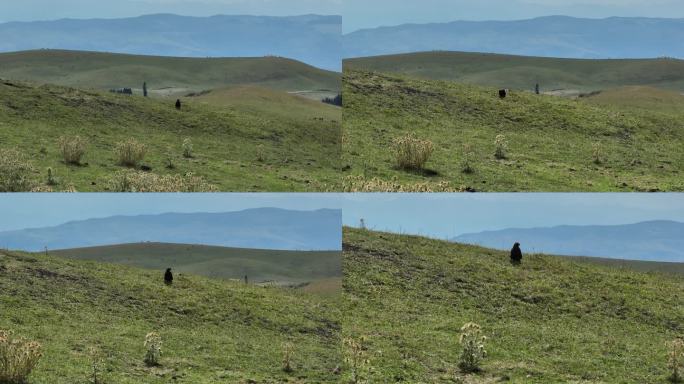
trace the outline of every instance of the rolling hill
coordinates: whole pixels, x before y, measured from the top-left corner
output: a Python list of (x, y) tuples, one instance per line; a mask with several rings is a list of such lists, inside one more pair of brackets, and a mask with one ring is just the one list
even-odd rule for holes
[(278, 285), (294, 285), (335, 278), (342, 279), (341, 251), (290, 251), (255, 249), (232, 248), (190, 244), (136, 243), (49, 251), (49, 254), (67, 258), (129, 265), (135, 267), (163, 271), (170, 266), (177, 273), (200, 275), (213, 278), (242, 280), (246, 275), (251, 283), (273, 282)]
[(510, 249), (513, 243), (520, 242), (524, 250), (540, 253), (563, 255), (590, 256), (619, 259), (672, 262), (684, 263), (684, 223), (668, 221), (651, 221), (633, 224), (601, 226), (562, 226), (547, 228), (508, 229), (460, 235), (452, 239), (454, 242), (472, 244), (490, 248), (505, 250)]
[(684, 38), (684, 19), (614, 17), (603, 19), (587, 19), (562, 16), (550, 16), (525, 20), (503, 21), (456, 21), (448, 23), (410, 24), (359, 30), (343, 36), (344, 58), (436, 50), (486, 52), (533, 56), (579, 58), (652, 58), (666, 56), (684, 58), (684, 46), (680, 43)]
[[(92, 381), (93, 361), (99, 366), (99, 381), (116, 383), (247, 383), (336, 383), (339, 377), (334, 372), (341, 359), (338, 346), (340, 331), (338, 301), (291, 290), (211, 279), (183, 274), (177, 276), (171, 286), (165, 285), (158, 273), (119, 265), (3, 251), (0, 256), (0, 328), (41, 343), (43, 356), (29, 379), (32, 384), (67, 384)], [(159, 366), (147, 367), (143, 361), (145, 334), (158, 331), (162, 340), (162, 354)], [(283, 345), (288, 342), (294, 347), (293, 373), (283, 372)]]
[[(666, 365), (667, 343), (682, 334), (684, 321), (684, 278), (680, 275), (649, 273), (614, 268), (555, 256), (531, 255), (518, 268), (509, 264), (507, 252), (417, 237), (348, 229), (344, 231), (345, 312), (351, 314), (343, 319), (343, 338), (363, 343), (361, 357), (369, 361), (360, 373), (370, 382), (490, 383), (499, 382), (522, 383), (665, 383), (669, 373)], [(458, 368), (460, 328), (470, 321), (482, 326), (487, 353), (479, 373), (464, 376)]]
[[(626, 109), (622, 107), (594, 106), (581, 100), (574, 100), (513, 90), (505, 99), (499, 98), (497, 88), (478, 86), (447, 81), (417, 79), (403, 75), (347, 69), (344, 75), (344, 129), (342, 161), (345, 178), (343, 188), (347, 191), (567, 191), (682, 191), (684, 155), (680, 149), (684, 142), (684, 111)], [(433, 145), (433, 153), (421, 170), (408, 171), (397, 168), (393, 145), (393, 141), (412, 133), (418, 140), (430, 140)], [(504, 135), (505, 159), (497, 159), (495, 140), (498, 135)], [(464, 172), (466, 160), (470, 166), (471, 173)]]
[(413, 53), (359, 58), (344, 60), (344, 66), (348, 69), (396, 73), (424, 79), (443, 80), (494, 87), (533, 91), (538, 82), (542, 92), (573, 91), (577, 94), (625, 86), (648, 86), (684, 93), (684, 61), (669, 58), (635, 59), (593, 59), (572, 59), (461, 52), (419, 52)]
[(128, 243), (155, 242), (197, 244), (225, 247), (250, 248), (280, 250), (339, 250), (341, 242), (341, 211), (325, 209), (313, 211), (300, 211), (271, 208), (259, 208), (232, 212), (216, 213), (168, 213), (155, 215), (117, 216), (74, 221), (51, 227), (25, 229), (0, 232), (0, 246), (6, 249), (29, 251), (42, 251), (46, 246), (49, 250), (87, 247)]
[[(214, 105), (186, 100), (181, 111), (175, 109), (173, 100), (111, 94), (103, 91), (83, 90), (53, 85), (40, 85), (0, 79), (0, 125), (3, 135), (0, 139), (0, 150), (16, 149), (22, 156), (8, 155), (3, 164), (19, 171), (24, 179), (30, 179), (30, 188), (85, 191), (195, 191), (212, 189), (202, 184), (210, 184), (220, 191), (303, 191), (337, 189), (339, 184), (340, 108), (326, 105), (309, 108), (309, 100), (290, 100), (290, 104), (302, 103), (300, 107), (288, 109), (276, 103), (272, 112), (263, 113), (270, 108), (260, 99), (244, 100), (239, 103), (261, 104), (258, 111)], [(127, 168), (118, 165), (115, 150), (118, 143), (133, 139), (146, 146), (146, 155), (141, 164), (147, 171), (132, 178), (142, 180), (132, 183), (129, 176), (120, 176)], [(88, 141), (81, 166), (68, 165), (63, 162), (58, 143), (60, 138), (78, 136)], [(56, 185), (47, 186), (47, 170), (49, 166), (57, 178)], [(191, 157), (185, 156), (182, 146), (185, 139), (189, 139), (192, 146)], [(200, 184), (188, 172), (204, 181)], [(27, 166), (13, 166), (17, 161)], [(177, 179), (189, 180), (179, 185)]]
[(105, 90), (123, 88), (132, 88), (135, 94), (141, 95), (143, 82), (147, 82), (151, 95), (164, 96), (177, 96), (221, 87), (243, 85), (256, 85), (282, 91), (329, 90), (334, 92), (340, 90), (340, 77), (339, 73), (316, 68), (295, 60), (278, 57), (258, 57), (198, 58), (151, 56), (64, 50), (34, 50), (6, 53), (0, 53), (0, 78), (46, 84), (53, 84), (83, 89), (94, 89)]
[(29, 22), (13, 22), (0, 24), (0, 52), (30, 50), (46, 48), (156, 55), (161, 56), (206, 57), (244, 56), (248, 57), (274, 55), (292, 58), (322, 68), (339, 71), (341, 59), (341, 33), (342, 21), (340, 16), (308, 15), (280, 17), (237, 15), (218, 15), (211, 17), (193, 17), (168, 14), (154, 14), (131, 18), (109, 19), (69, 19)]

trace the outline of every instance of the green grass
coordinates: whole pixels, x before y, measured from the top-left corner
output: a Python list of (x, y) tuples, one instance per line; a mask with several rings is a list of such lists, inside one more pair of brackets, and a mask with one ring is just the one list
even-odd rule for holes
[(341, 253), (336, 251), (288, 251), (233, 248), (201, 245), (154, 243), (136, 243), (49, 251), (50, 254), (62, 257), (122, 264), (142, 268), (164, 270), (169, 267), (180, 273), (189, 273), (214, 278), (242, 280), (246, 274), (252, 283), (271, 281), (280, 284), (300, 284), (342, 276)]
[(416, 53), (349, 59), (344, 61), (345, 69), (363, 70), (404, 74), (409, 76), (435, 80), (447, 80), (492, 87), (533, 90), (536, 83), (540, 84), (542, 91), (565, 89), (576, 90), (585, 92), (628, 85), (644, 85), (673, 90), (684, 91), (684, 60), (666, 59), (589, 60), (548, 58), (476, 53), (452, 52), (421, 52)]
[[(490, 383), (502, 381), (515, 383), (667, 383), (666, 343), (684, 332), (684, 281), (681, 276), (617, 269), (546, 255), (526, 255), (521, 266), (512, 267), (505, 252), (417, 237), (374, 232), (347, 228), (344, 233), (345, 304), (344, 308), (343, 335), (349, 338), (366, 337), (366, 354), (373, 369), (368, 382), (445, 383)], [(481, 374), (464, 375), (457, 369), (459, 350), (458, 337), (460, 326), (471, 321), (482, 325), (489, 354), (484, 361)]]
[[(95, 346), (104, 356), (105, 383), (305, 383), (335, 383), (338, 377), (332, 372), (341, 361), (339, 354), (338, 299), (316, 296), (289, 289), (262, 287), (183, 274), (177, 275), (172, 286), (165, 286), (160, 273), (118, 265), (0, 251), (0, 328), (42, 343), (44, 355), (30, 378), (30, 384), (67, 384), (91, 382), (88, 349)], [(152, 331), (160, 333), (163, 342), (161, 366), (149, 368), (143, 363), (145, 334)], [(282, 344), (288, 340), (295, 345), (294, 373), (282, 372)]]
[(137, 94), (142, 94), (143, 82), (146, 82), (151, 95), (160, 96), (171, 96), (220, 87), (250, 84), (285, 91), (300, 91), (325, 89), (335, 91), (340, 90), (340, 77), (339, 73), (319, 69), (294, 60), (276, 57), (242, 58), (187, 58), (148, 56), (92, 52), (57, 50), (36, 50), (0, 54), (0, 78), (54, 84), (84, 89), (92, 89), (133, 88)]
[[(332, 106), (313, 104), (308, 100), (292, 97), (287, 99), (289, 108), (273, 101), (274, 110), (269, 110), (268, 102), (254, 97), (239, 103), (259, 106), (253, 109), (241, 106), (217, 106), (197, 101), (185, 101), (182, 111), (176, 111), (170, 100), (110, 94), (104, 91), (90, 91), (51, 85), (36, 86), (14, 81), (0, 81), (0, 128), (3, 132), (0, 148), (16, 148), (27, 156), (36, 169), (35, 178), (41, 183), (47, 183), (47, 168), (52, 167), (59, 181), (54, 190), (66, 190), (72, 184), (77, 191), (108, 191), (108, 178), (125, 168), (118, 166), (114, 149), (116, 144), (132, 137), (149, 148), (143, 164), (152, 168), (153, 173), (164, 175), (183, 175), (189, 172), (201, 177), (222, 191), (304, 191), (334, 189), (339, 183), (340, 119), (341, 109)], [(80, 135), (90, 142), (83, 160), (86, 166), (65, 165), (57, 147), (60, 136)], [(185, 138), (191, 138), (195, 157), (183, 158), (182, 143)], [(169, 159), (176, 168), (167, 169)], [(294, 107), (300, 100), (303, 105)]]
[(627, 110), (631, 109), (646, 110), (654, 112), (658, 112), (681, 115), (684, 110), (684, 93), (659, 89), (645, 86), (627, 86), (605, 90), (585, 98), (584, 101), (590, 104), (600, 106), (619, 107)]
[[(342, 162), (347, 180), (355, 180), (345, 185), (345, 190), (414, 190), (539, 191), (684, 191), (684, 152), (680, 151), (684, 143), (684, 111), (654, 111), (590, 105), (582, 101), (515, 91), (505, 99), (499, 99), (497, 89), (444, 81), (422, 80), (396, 75), (350, 70), (344, 73), (344, 125)], [(410, 172), (396, 168), (391, 147), (393, 140), (412, 131), (417, 138), (434, 142), (434, 153), (423, 170)], [(495, 137), (504, 134), (509, 146), (505, 159), (495, 159)], [(462, 164), (465, 144), (471, 146), (473, 173), (464, 173)], [(601, 164), (594, 164), (593, 143), (600, 143), (603, 155)], [(389, 182), (390, 186), (373, 186)]]

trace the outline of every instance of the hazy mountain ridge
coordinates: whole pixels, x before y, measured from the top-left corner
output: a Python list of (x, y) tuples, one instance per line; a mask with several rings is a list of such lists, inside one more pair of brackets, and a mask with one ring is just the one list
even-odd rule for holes
[(343, 36), (344, 54), (345, 58), (439, 50), (481, 52), (550, 57), (575, 58), (652, 58), (664, 56), (684, 58), (684, 19), (614, 17), (602, 19), (591, 19), (560, 16), (550, 16), (525, 20), (507, 21), (457, 21), (446, 23), (412, 24), (359, 30)]
[(290, 250), (339, 250), (341, 246), (341, 214), (339, 210), (296, 211), (270, 208), (260, 208), (235, 212), (219, 213), (169, 213), (156, 215), (120, 216), (75, 221), (48, 228), (37, 228), (0, 232), (0, 248), (36, 251), (44, 249), (59, 249), (142, 242), (183, 243), (243, 248)]
[(669, 221), (649, 221), (634, 224), (595, 226), (572, 226), (568, 225), (544, 228), (518, 228), (459, 235), (453, 238), (452, 241), (499, 249), (509, 249), (514, 242), (520, 242), (524, 252), (531, 252), (575, 256), (591, 256), (618, 259), (656, 261), (684, 262), (684, 223)]
[(192, 17), (167, 14), (155, 14), (131, 18), (111, 19), (65, 19), (50, 21), (22, 22), (12, 22), (0, 24), (0, 52), (8, 52), (48, 48), (166, 56), (195, 57), (254, 57), (272, 55), (296, 59), (321, 68), (339, 70), (341, 66), (341, 16), (306, 15), (287, 17), (232, 15), (220, 15), (208, 17)]

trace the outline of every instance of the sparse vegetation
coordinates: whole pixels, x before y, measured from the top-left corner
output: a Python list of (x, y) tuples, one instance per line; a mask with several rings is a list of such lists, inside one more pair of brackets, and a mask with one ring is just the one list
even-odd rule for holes
[(432, 142), (428, 140), (417, 139), (413, 133), (410, 133), (405, 136), (394, 139), (393, 144), (394, 155), (396, 164), (400, 169), (418, 170), (422, 169), (432, 154), (434, 148)]
[(188, 173), (184, 175), (159, 175), (149, 172), (130, 170), (124, 170), (116, 173), (107, 180), (108, 189), (113, 192), (216, 192), (217, 188), (213, 185), (207, 182), (201, 177)]
[(593, 163), (599, 165), (603, 163), (603, 147), (601, 143), (599, 142), (594, 142), (592, 145), (592, 155)]
[(286, 342), (282, 344), (283, 354), (282, 368), (284, 372), (290, 373), (294, 371), (293, 364), (293, 359), (295, 352), (294, 348), (294, 344), (290, 342)]
[(162, 353), (162, 340), (160, 335), (156, 332), (150, 332), (145, 336), (144, 345), (146, 351), (144, 359), (145, 364), (151, 367), (160, 365), (160, 361)]
[(505, 159), (507, 155), (508, 143), (506, 138), (504, 134), (500, 134), (496, 136), (494, 144), (495, 144), (495, 157), (498, 159)]
[(104, 384), (103, 374), (104, 362), (99, 349), (94, 347), (89, 347), (88, 352), (88, 356), (90, 360), (90, 364), (91, 372), (90, 378), (91, 384)]
[(145, 145), (132, 138), (127, 140), (117, 143), (115, 151), (117, 155), (119, 165), (130, 167), (137, 167), (144, 158), (147, 150)]
[(256, 157), (258, 162), (264, 162), (266, 154), (265, 153), (265, 148), (263, 144), (259, 144), (258, 146), (257, 144), (256, 151), (257, 155)]
[(682, 372), (684, 372), (684, 339), (678, 338), (669, 343), (668, 348), (669, 346), (667, 365), (671, 373), (669, 376), (669, 380), (673, 383), (680, 383), (684, 380)]
[(59, 147), (65, 164), (69, 164), (80, 165), (83, 157), (86, 151), (87, 145), (87, 141), (80, 136), (76, 135), (77, 136), (64, 136), (59, 139)]
[(34, 175), (35, 170), (31, 163), (26, 160), (22, 153), (14, 149), (4, 149), (0, 148), (0, 192), (25, 192), (29, 191), (35, 186)]
[(54, 186), (58, 184), (52, 168), (48, 166), (47, 171), (47, 177), (46, 184), (49, 186)]
[(29, 341), (21, 337), (14, 336), (10, 331), (0, 330), (0, 383), (7, 384), (26, 384), (29, 376), (38, 363), (42, 355), (40, 344), (34, 341)]
[(183, 157), (188, 158), (192, 158), (193, 156), (193, 147), (192, 140), (189, 138), (185, 138), (182, 143)]
[(475, 156), (471, 145), (467, 143), (463, 145), (463, 152), (461, 164), (461, 169), (463, 173), (470, 174), (474, 173), (475, 169), (473, 164), (473, 160)]
[(461, 346), (461, 352), (459, 360), (459, 368), (466, 373), (476, 372), (480, 371), (480, 366), (482, 359), (486, 357), (487, 353), (485, 347), (486, 336), (482, 335), (481, 327), (477, 323), (468, 322), (460, 330), (459, 342)]
[(343, 339), (343, 345), (345, 356), (344, 360), (349, 370), (350, 382), (356, 384), (369, 382), (368, 374), (371, 372), (371, 364), (365, 344), (367, 339), (364, 337), (360, 337), (357, 339), (348, 337)]

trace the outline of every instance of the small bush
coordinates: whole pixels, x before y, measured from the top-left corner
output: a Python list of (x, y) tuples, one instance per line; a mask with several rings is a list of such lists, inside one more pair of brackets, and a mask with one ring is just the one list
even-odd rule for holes
[(29, 191), (34, 187), (36, 183), (33, 175), (35, 171), (34, 167), (29, 163), (19, 151), (12, 149), (0, 149), (0, 192), (25, 192)]
[(365, 345), (366, 337), (362, 337), (357, 340), (350, 338), (345, 338), (343, 341), (345, 357), (344, 362), (349, 368), (351, 376), (351, 382), (356, 384), (357, 383), (365, 382), (367, 380), (371, 370), (370, 361), (368, 357)]
[(463, 157), (462, 156), (461, 168), (462, 172), (468, 174), (474, 173), (475, 171), (473, 164), (474, 153), (470, 144), (464, 144)]
[(192, 158), (193, 156), (193, 146), (192, 142), (190, 138), (187, 138), (183, 140), (182, 144), (183, 156), (186, 158)]
[(669, 376), (669, 380), (673, 383), (682, 383), (684, 380), (683, 374), (684, 370), (684, 339), (678, 338), (673, 341), (669, 343), (669, 348), (667, 365), (669, 370), (671, 371), (671, 375)]
[(144, 343), (144, 347), (146, 348), (146, 353), (144, 359), (145, 364), (149, 366), (155, 366), (159, 365), (160, 360), (162, 352), (162, 343), (161, 336), (155, 332), (151, 332), (146, 335)]
[(601, 143), (600, 142), (596, 142), (592, 144), (592, 158), (594, 163), (598, 165), (603, 163), (603, 148)]
[(146, 152), (146, 146), (140, 143), (133, 139), (128, 139), (128, 140), (121, 142), (116, 145), (116, 152), (118, 159), (118, 164), (121, 165), (131, 167), (137, 167), (140, 162), (144, 159)]
[(86, 140), (77, 135), (72, 137), (61, 137), (59, 140), (59, 146), (65, 163), (70, 164), (81, 165), (81, 160), (86, 151), (87, 144)]
[(102, 372), (104, 368), (104, 360), (100, 350), (94, 347), (90, 347), (88, 350), (88, 355), (90, 360), (91, 370), (91, 384), (102, 384), (104, 381), (102, 376)]
[(264, 162), (265, 160), (265, 148), (263, 144), (259, 144), (256, 148), (257, 161), (258, 160), (260, 162)]
[(0, 330), (0, 383), (7, 384), (23, 384), (27, 382), (28, 377), (42, 356), (40, 343), (32, 341), (28, 341), (20, 337), (15, 337), (8, 331)]
[(214, 192), (218, 189), (213, 185), (208, 183), (202, 178), (189, 173), (182, 175), (159, 175), (152, 173), (139, 171), (128, 170), (117, 172), (107, 180), (108, 190), (116, 192)]
[(403, 137), (393, 140), (393, 146), (395, 154), (395, 159), (398, 167), (404, 169), (422, 169), (429, 159), (433, 152), (433, 142), (426, 140), (421, 140), (414, 137), (412, 133), (411, 133)]
[(53, 170), (51, 167), (48, 167), (47, 170), (47, 179), (46, 184), (49, 186), (53, 186), (57, 185), (57, 181)]
[(495, 153), (495, 157), (498, 159), (505, 159), (507, 155), (508, 146), (508, 142), (504, 134), (500, 134), (496, 136), (495, 141), (495, 146), (496, 148)]
[(486, 355), (485, 345), (486, 337), (481, 334), (481, 328), (478, 324), (472, 323), (466, 323), (461, 329), (461, 334), (459, 339), (462, 349), (459, 361), (459, 367), (464, 373), (476, 372), (480, 370), (480, 365), (481, 361)]
[(289, 373), (293, 371), (292, 359), (294, 355), (294, 344), (290, 342), (284, 342), (283, 345), (283, 368), (282, 366), (283, 371)]
[[(437, 183), (416, 183), (410, 184), (400, 183), (395, 179), (387, 181), (379, 178), (367, 178), (362, 175), (351, 175), (345, 177), (342, 182), (342, 190), (349, 193), (372, 192), (402, 192), (406, 193), (411, 192), (463, 192), (467, 191), (467, 187), (460, 187), (456, 188), (452, 187), (448, 181), (441, 181)], [(333, 192), (337, 191), (337, 188), (331, 188), (327, 190)]]

